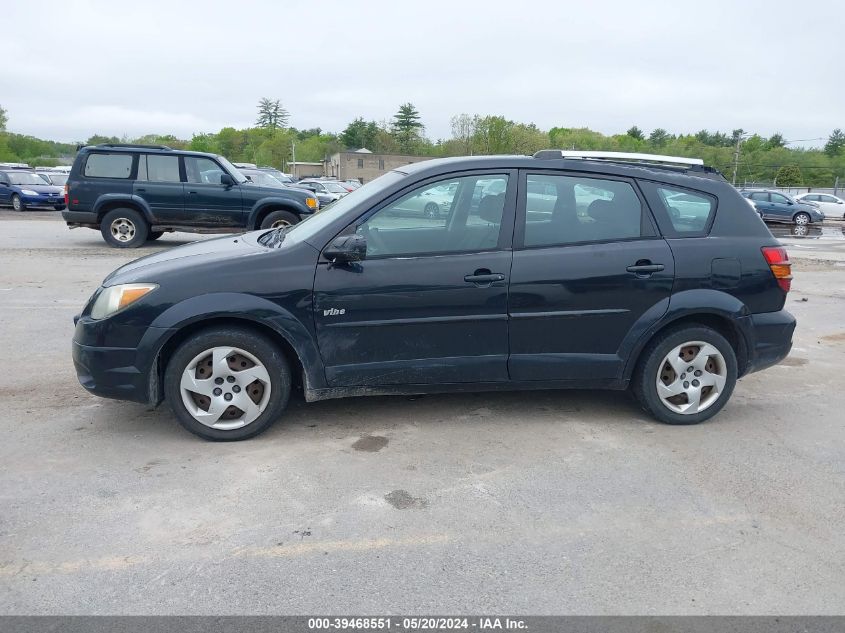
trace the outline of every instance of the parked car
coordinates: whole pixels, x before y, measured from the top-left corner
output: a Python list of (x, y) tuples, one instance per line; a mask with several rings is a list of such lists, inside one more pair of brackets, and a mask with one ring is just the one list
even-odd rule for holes
[(355, 190), (361, 187), (362, 183), (356, 179), (348, 179), (343, 181), (339, 181), (343, 186), (347, 187), (351, 187), (351, 190)]
[(814, 222), (820, 222), (824, 220), (824, 215), (819, 209), (817, 205), (797, 201), (787, 194), (779, 191), (767, 190), (742, 190), (741, 195), (753, 201), (759, 214), (765, 221), (793, 223), (799, 225), (805, 225)]
[[(282, 415), (293, 387), (301, 388), (306, 401), (362, 395), (547, 388), (631, 389), (644, 409), (661, 422), (692, 425), (712, 417), (728, 402), (738, 378), (780, 362), (790, 351), (795, 320), (784, 308), (791, 277), (787, 253), (737, 192), (718, 172), (686, 158), (649, 157), (667, 164), (629, 163), (627, 154), (600, 153), (597, 161), (578, 153), (546, 150), (532, 157), (496, 156), (424, 161), (385, 174), (299, 225), (198, 242), (141, 258), (114, 271), (93, 294), (76, 320), (72, 357), (81, 383), (92, 394), (156, 405), (166, 399), (182, 426), (211, 440), (239, 440), (259, 434)], [(434, 225), (426, 217), (408, 218), (395, 227), (395, 211), (412, 198), (446, 187), (452, 192), (451, 221)], [(556, 200), (549, 215), (535, 214), (525, 192), (540, 183), (554, 188)], [(700, 205), (678, 217), (669, 208), (677, 193), (692, 197), (684, 203)], [(595, 196), (583, 216), (576, 213), (576, 187)], [(480, 180), (502, 193), (484, 195), (474, 211), (470, 203)]]
[(296, 186), (306, 188), (314, 192), (320, 197), (321, 203), (326, 200), (326, 205), (338, 200), (350, 192), (338, 183), (333, 181), (314, 179), (304, 179), (297, 182)]
[(175, 150), (164, 146), (105, 144), (83, 148), (78, 152), (65, 188), (69, 208), (62, 214), (69, 228), (86, 227), (100, 230), (106, 243), (114, 247), (133, 248), (171, 231), (230, 233), (234, 231), (294, 225), (320, 208), (317, 199), (311, 192), (289, 188), (272, 188), (252, 184), (224, 157), (205, 153)]
[(51, 207), (57, 210), (65, 209), (65, 202), (62, 188), (48, 183), (35, 172), (16, 169), (0, 170), (0, 205), (10, 205), (16, 211), (23, 212), (29, 207)]
[(68, 174), (64, 172), (40, 171), (36, 173), (47, 183), (58, 187), (63, 187), (66, 183), (68, 178)]
[(281, 182), (285, 184), (293, 184), (294, 182), (290, 175), (283, 172), (277, 169), (270, 167), (258, 167), (257, 169), (261, 171), (265, 172), (269, 174)]
[(421, 191), (412, 196), (408, 196), (395, 206), (393, 210), (393, 215), (421, 215), (433, 219), (449, 213), (458, 183), (444, 183), (435, 187)]
[(804, 203), (809, 202), (817, 204), (820, 210), (825, 216), (836, 217), (842, 216), (845, 220), (845, 200), (831, 194), (815, 193), (810, 193), (800, 194), (795, 197), (796, 201)]

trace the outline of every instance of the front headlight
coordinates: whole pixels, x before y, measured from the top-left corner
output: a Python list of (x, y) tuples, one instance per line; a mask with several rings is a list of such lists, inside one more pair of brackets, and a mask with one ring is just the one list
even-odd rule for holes
[(91, 309), (90, 316), (94, 319), (102, 319), (107, 317), (130, 305), (158, 287), (156, 284), (122, 284), (105, 288), (101, 294), (99, 295)]
[(23, 189), (21, 190), (22, 194), (30, 196), (37, 196), (38, 192), (31, 190), (27, 189)]
[(316, 197), (308, 197), (305, 201), (307, 206), (311, 209), (318, 209), (319, 207), (319, 203)]

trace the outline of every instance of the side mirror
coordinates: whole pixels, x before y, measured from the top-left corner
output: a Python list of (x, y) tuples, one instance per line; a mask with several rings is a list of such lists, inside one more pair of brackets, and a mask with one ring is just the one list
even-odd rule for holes
[(367, 241), (363, 236), (356, 234), (352, 234), (335, 238), (323, 251), (324, 257), (333, 263), (345, 263), (361, 261), (366, 258), (367, 248)]
[(225, 173), (220, 175), (220, 184), (229, 187), (235, 184), (234, 178), (229, 174)]

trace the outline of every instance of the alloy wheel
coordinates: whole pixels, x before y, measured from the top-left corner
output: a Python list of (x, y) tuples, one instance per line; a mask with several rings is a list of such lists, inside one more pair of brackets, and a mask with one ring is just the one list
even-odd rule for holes
[(136, 233), (136, 228), (134, 223), (128, 218), (117, 218), (110, 224), (110, 230), (113, 237), (120, 242), (130, 242), (134, 237)]

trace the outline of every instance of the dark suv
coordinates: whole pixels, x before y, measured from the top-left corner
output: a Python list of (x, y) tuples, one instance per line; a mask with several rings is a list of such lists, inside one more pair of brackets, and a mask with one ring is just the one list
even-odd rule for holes
[[(631, 388), (645, 410), (662, 422), (690, 425), (710, 418), (727, 403), (738, 377), (776, 364), (788, 354), (796, 320), (783, 308), (792, 277), (786, 252), (751, 208), (720, 174), (694, 160), (654, 156), (651, 163), (626, 161), (628, 155), (543, 151), (532, 157), (479, 157), (433, 160), (405, 166), (370, 182), (299, 225), (198, 242), (136, 260), (108, 276), (77, 318), (72, 356), (81, 384), (93, 394), (157, 405), (165, 398), (186, 429), (212, 440), (244, 439), (263, 431), (282, 414), (294, 384), (301, 388), (307, 401), (358, 395), (545, 388)], [(396, 213), (411, 197), (447, 190), (452, 199), (436, 217)]]
[(224, 157), (205, 153), (173, 150), (164, 146), (106, 144), (81, 148), (72, 167), (65, 189), (66, 211), (62, 214), (69, 228), (84, 227), (99, 229), (108, 245), (131, 249), (171, 231), (230, 233), (239, 229), (276, 228), (295, 224), (320, 208), (316, 197), (307, 191), (254, 186)]

